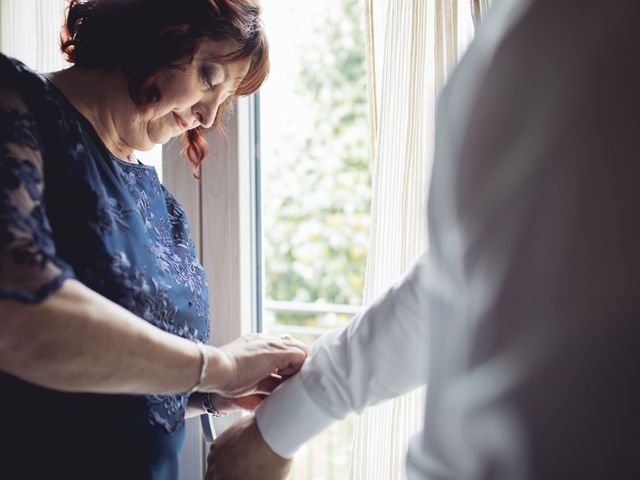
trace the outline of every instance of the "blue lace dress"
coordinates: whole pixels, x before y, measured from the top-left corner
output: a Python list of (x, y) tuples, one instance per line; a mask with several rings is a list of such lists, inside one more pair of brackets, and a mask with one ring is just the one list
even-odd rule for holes
[[(74, 278), (157, 327), (177, 335), (207, 342), (209, 329), (207, 284), (204, 271), (197, 259), (184, 210), (161, 184), (153, 167), (120, 161), (108, 151), (90, 124), (46, 78), (13, 59), (0, 55), (0, 298), (30, 303), (41, 302), (67, 279)], [(178, 455), (184, 436), (185, 394), (140, 396), (79, 394), (55, 391), (30, 384), (0, 371), (0, 463), (4, 472), (20, 472), (20, 478), (101, 479), (133, 479), (174, 480), (178, 478)]]

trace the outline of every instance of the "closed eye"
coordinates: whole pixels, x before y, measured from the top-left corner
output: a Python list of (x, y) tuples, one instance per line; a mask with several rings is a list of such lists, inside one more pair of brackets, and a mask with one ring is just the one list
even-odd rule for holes
[(204, 66), (201, 70), (201, 80), (204, 85), (209, 89), (213, 89), (215, 85), (213, 80), (212, 78), (211, 69)]
[(224, 82), (226, 78), (225, 70), (221, 66), (217, 64), (205, 63), (201, 69), (201, 76), (202, 82), (207, 88), (212, 89), (218, 85)]

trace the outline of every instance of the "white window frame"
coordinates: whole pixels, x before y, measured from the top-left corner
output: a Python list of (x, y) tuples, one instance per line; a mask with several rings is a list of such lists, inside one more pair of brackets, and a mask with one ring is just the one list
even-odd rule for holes
[[(211, 309), (211, 345), (219, 346), (258, 329), (258, 318), (261, 302), (255, 271), (261, 271), (256, 251), (255, 239), (259, 238), (256, 223), (255, 178), (255, 104), (254, 98), (242, 98), (226, 116), (224, 123), (225, 135), (212, 131), (205, 135), (209, 145), (209, 154), (201, 166), (200, 181), (193, 178), (188, 163), (181, 153), (182, 145), (180, 141), (173, 141), (163, 147), (163, 183), (182, 205), (187, 215), (198, 254), (207, 274)], [(181, 480), (201, 480), (204, 475), (209, 444), (204, 440), (199, 418), (188, 419), (185, 442), (180, 457)], [(214, 429), (219, 432), (239, 416), (235, 414), (214, 421)]]

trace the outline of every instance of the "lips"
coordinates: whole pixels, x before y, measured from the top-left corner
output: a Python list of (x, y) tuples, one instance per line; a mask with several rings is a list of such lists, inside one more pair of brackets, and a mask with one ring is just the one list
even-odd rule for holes
[(178, 113), (172, 112), (178, 126), (183, 129), (187, 129), (188, 128), (188, 124), (177, 114)]

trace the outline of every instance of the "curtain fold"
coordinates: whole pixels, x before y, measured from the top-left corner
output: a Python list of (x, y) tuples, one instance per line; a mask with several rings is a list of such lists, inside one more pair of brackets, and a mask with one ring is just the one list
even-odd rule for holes
[[(365, 278), (364, 301), (368, 304), (405, 274), (427, 247), (425, 204), (433, 150), (435, 111), (438, 92), (469, 42), (473, 32), (472, 5), (469, 0), (364, 0), (367, 38), (367, 59), (369, 83), (372, 166), (372, 198), (369, 248)], [(421, 425), (425, 394), (424, 388), (366, 410), (356, 420), (350, 478), (354, 480), (389, 480), (402, 478), (408, 439)]]
[(486, 15), (489, 9), (491, 4), (491, 0), (471, 0), (472, 10), (472, 17), (474, 25), (478, 26)]
[(66, 0), (0, 0), (0, 51), (5, 54), (17, 58), (32, 68), (42, 72), (58, 70), (67, 66), (59, 49), (60, 32), (64, 21), (64, 14), (67, 2)]

